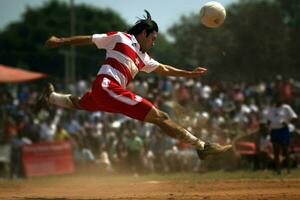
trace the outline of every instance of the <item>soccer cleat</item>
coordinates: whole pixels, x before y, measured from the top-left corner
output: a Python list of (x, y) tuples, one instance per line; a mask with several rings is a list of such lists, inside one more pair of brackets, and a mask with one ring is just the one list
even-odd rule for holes
[(39, 96), (36, 103), (36, 109), (34, 110), (38, 111), (42, 109), (40, 108), (47, 107), (49, 106), (49, 98), (52, 92), (53, 94), (54, 90), (54, 86), (50, 83), (47, 83), (47, 86), (45, 87), (43, 91)]
[(198, 156), (201, 160), (204, 160), (207, 156), (212, 155), (216, 155), (227, 152), (228, 151), (232, 149), (232, 145), (225, 145), (223, 146), (219, 144), (215, 143), (210, 143), (206, 142), (204, 146), (204, 149), (202, 150), (196, 149)]

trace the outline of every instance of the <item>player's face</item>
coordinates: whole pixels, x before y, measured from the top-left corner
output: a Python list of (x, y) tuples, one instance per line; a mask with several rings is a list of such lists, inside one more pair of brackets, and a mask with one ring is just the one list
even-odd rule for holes
[(146, 31), (143, 32), (143, 37), (142, 41), (140, 45), (141, 45), (141, 51), (144, 53), (148, 51), (149, 49), (153, 47), (157, 38), (157, 33), (158, 32), (154, 31), (147, 36)]

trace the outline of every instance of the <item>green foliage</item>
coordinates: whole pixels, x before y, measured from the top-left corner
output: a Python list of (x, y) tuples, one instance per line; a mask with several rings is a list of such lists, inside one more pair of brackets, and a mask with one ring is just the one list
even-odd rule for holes
[(228, 60), (234, 61), (232, 71), (233, 69), (233, 75), (237, 75), (241, 74), (241, 78), (247, 77), (251, 79), (267, 77), (279, 73), (281, 74), (285, 72), (286, 54), (284, 46), (285, 45), (284, 40), (285, 27), (282, 21), (279, 7), (266, 1), (249, 1), (233, 6), (228, 9), (228, 22), (225, 26), (231, 33), (235, 43), (237, 43), (237, 48), (233, 50), (235, 54)]
[[(56, 76), (61, 79), (64, 77), (65, 65), (69, 63), (69, 51), (70, 47), (61, 47), (58, 49), (48, 49), (44, 47), (45, 41), (52, 35), (60, 37), (66, 37), (70, 36), (70, 9), (69, 5), (61, 1), (48, 1), (42, 7), (34, 8), (28, 7), (23, 16), (22, 21), (13, 23), (0, 32), (0, 57), (1, 63), (43, 72)], [(128, 26), (120, 16), (120, 15), (109, 9), (102, 9), (96, 8), (82, 4), (75, 6), (75, 12), (76, 20), (75, 25), (76, 35), (90, 35), (96, 33), (103, 33), (111, 31), (128, 31)], [(103, 61), (104, 55), (104, 51), (100, 51), (93, 46), (81, 46), (76, 49), (76, 75), (77, 79), (93, 76), (97, 73), (98, 68)], [(154, 58), (168, 62), (174, 63), (170, 44), (162, 34), (159, 34), (157, 45), (150, 53)]]
[[(193, 13), (187, 16), (182, 16), (181, 20), (170, 28), (169, 32), (174, 42), (169, 42), (163, 34), (159, 34), (155, 47), (151, 50), (150, 55), (162, 63), (193, 69), (197, 66), (205, 66), (210, 70), (205, 77), (231, 80), (244, 79), (252, 80), (257, 79), (266, 79), (278, 74), (294, 77), (299, 77), (300, 66), (300, 42), (298, 38), (300, 34), (300, 0), (242, 0), (227, 7), (227, 17), (224, 24), (220, 27), (215, 29), (209, 29), (200, 24), (199, 15)], [(42, 7), (34, 8), (28, 7), (21, 21), (13, 23), (0, 32), (0, 57), (1, 63), (44, 72), (60, 77), (64, 77), (64, 67), (70, 46), (51, 50), (44, 48), (44, 42), (52, 35), (64, 37), (70, 36), (70, 6), (62, 1), (48, 1)], [(120, 15), (111, 10), (96, 8), (81, 4), (75, 6), (76, 24), (75, 22), (76, 35), (88, 35), (110, 31), (125, 31), (129, 28)], [(99, 66), (103, 61), (104, 53), (91, 46), (76, 48), (76, 67), (77, 78), (95, 75)]]
[(282, 0), (280, 5), (274, 1), (260, 0), (241, 0), (239, 3), (230, 5), (227, 9), (227, 18), (222, 27), (215, 29), (209, 29), (203, 26), (199, 22), (199, 15), (192, 15), (183, 17), (180, 22), (172, 27), (170, 31), (176, 42), (176, 52), (184, 57), (181, 64), (192, 65), (202, 65), (207, 66), (212, 77), (232, 80), (241, 79), (246, 79), (250, 80), (273, 77), (276, 74), (282, 74), (295, 77), (299, 71), (295, 66), (299, 65), (299, 59), (295, 55), (300, 49), (299, 42), (296, 42), (296, 34), (299, 34), (299, 25), (297, 30), (296, 16), (294, 7), (299, 8), (300, 1), (293, 1), (293, 9), (284, 12)]
[[(52, 34), (61, 37), (66, 37), (70, 36), (70, 9), (69, 5), (61, 1), (47, 1), (42, 7), (34, 8), (28, 7), (26, 11), (23, 15), (22, 21), (10, 24), (5, 30), (0, 33), (0, 57), (1, 63), (13, 66), (21, 66), (21, 67), (44, 72), (54, 75), (63, 77), (64, 73), (65, 55), (61, 52), (69, 50), (69, 47), (65, 47), (51, 50), (44, 48), (44, 43)], [(75, 26), (77, 35), (88, 35), (116, 30), (127, 30), (127, 25), (119, 15), (113, 11), (108, 9), (98, 9), (84, 5), (76, 5), (75, 8), (76, 21)], [(84, 76), (96, 73), (100, 62), (102, 62), (103, 52), (99, 57), (99, 51), (94, 47), (77, 48), (76, 55), (77, 75)]]
[(299, 34), (300, 36), (300, 1), (298, 0), (277, 0), (274, 2), (277, 2), (281, 9), (281, 11), (283, 18), (284, 23), (287, 25), (287, 29), (285, 34), (287, 35), (286, 40), (286, 47), (288, 54), (289, 71), (290, 69), (292, 73), (299, 74), (300, 59), (299, 55), (300, 47)]

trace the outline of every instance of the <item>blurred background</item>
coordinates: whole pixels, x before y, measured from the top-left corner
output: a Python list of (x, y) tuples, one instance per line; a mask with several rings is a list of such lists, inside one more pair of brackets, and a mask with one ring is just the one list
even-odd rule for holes
[[(218, 0), (226, 7), (227, 17), (224, 24), (216, 29), (209, 29), (199, 23), (199, 11), (202, 5), (209, 1), (199, 0), (181, 0), (164, 1), (154, 0), (147, 2), (114, 0), (116, 1), (92, 0), (1, 0), (0, 5), (0, 62), (2, 66), (26, 71), (26, 76), (16, 72), (0, 81), (0, 103), (1, 107), (0, 126), (0, 176), (16, 178), (29, 176), (28, 161), (24, 158), (23, 145), (57, 142), (66, 142), (70, 145), (72, 166), (66, 171), (72, 173), (83, 168), (108, 172), (148, 173), (153, 172), (204, 171), (210, 169), (238, 169), (242, 168), (261, 169), (273, 169), (273, 160), (271, 146), (268, 134), (265, 129), (266, 121), (265, 115), (273, 100), (280, 99), (293, 108), (298, 115), (300, 111), (300, 30), (300, 0)], [(53, 107), (47, 108), (37, 113), (33, 109), (37, 95), (41, 92), (45, 82), (50, 81), (55, 84), (57, 91), (68, 92), (81, 95), (89, 88), (103, 60), (105, 52), (97, 50), (94, 46), (72, 47), (67, 46), (57, 49), (44, 48), (45, 41), (51, 36), (66, 37), (74, 35), (88, 35), (113, 31), (125, 31), (144, 15), (144, 9), (148, 10), (161, 29), (155, 46), (149, 54), (160, 62), (190, 70), (198, 66), (205, 66), (209, 70), (205, 76), (195, 79), (165, 78), (150, 74), (141, 74), (128, 86), (138, 94), (149, 99), (178, 122), (196, 135), (206, 140), (224, 144), (245, 141), (251, 143), (241, 143), (244, 149), (230, 154), (225, 161), (221, 159), (203, 162), (199, 161), (192, 148), (165, 136), (153, 126), (132, 120), (120, 115), (99, 112), (91, 113), (58, 109)], [(299, 167), (299, 120), (290, 125), (293, 139), (290, 150), (294, 169)]]

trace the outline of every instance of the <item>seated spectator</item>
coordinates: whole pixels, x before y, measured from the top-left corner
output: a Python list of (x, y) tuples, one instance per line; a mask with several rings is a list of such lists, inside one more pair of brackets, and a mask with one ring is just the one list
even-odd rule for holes
[(69, 139), (69, 134), (66, 130), (66, 128), (65, 130), (61, 124), (58, 124), (57, 127), (56, 131), (54, 135), (54, 140), (57, 141), (65, 141)]

